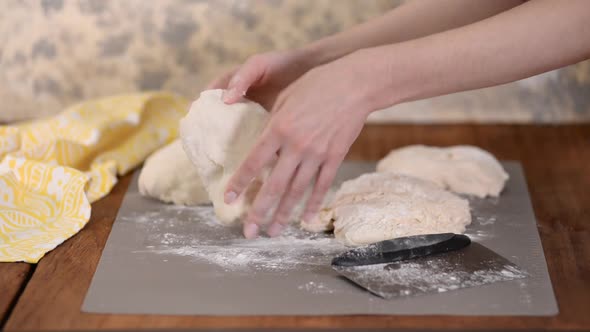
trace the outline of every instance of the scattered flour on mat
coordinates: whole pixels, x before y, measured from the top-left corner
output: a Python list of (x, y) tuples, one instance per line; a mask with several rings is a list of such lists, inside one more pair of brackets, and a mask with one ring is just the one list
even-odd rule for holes
[(465, 235), (469, 236), (471, 240), (477, 242), (481, 242), (492, 237), (493, 237), (493, 233), (488, 228), (493, 225), (496, 221), (496, 216), (472, 216), (473, 222), (472, 220), (472, 225), (468, 226), (465, 232)]
[(215, 216), (214, 211), (211, 206), (206, 205), (200, 206), (187, 206), (167, 204), (159, 204), (158, 206), (159, 210), (151, 211), (144, 211), (138, 212), (130, 216), (123, 217), (124, 220), (130, 220), (135, 222), (144, 224), (149, 223), (156, 224), (182, 222), (198, 222), (205, 223), (211, 227), (216, 227), (220, 228), (225, 227), (215, 221)]
[(382, 264), (347, 268), (356, 270), (357, 279), (364, 280), (363, 284), (381, 285), (382, 289), (374, 289), (375, 293), (384, 294), (408, 295), (426, 292), (444, 292), (507, 280), (524, 278), (526, 273), (511, 265), (506, 265), (501, 269), (484, 268), (473, 271), (466, 271), (451, 265), (442, 259), (431, 259), (423, 262), (404, 262), (398, 265)]
[(498, 198), (489, 198), (484, 199), (472, 196), (463, 196), (470, 201), (470, 207), (472, 215), (472, 223), (467, 228), (465, 234), (469, 236), (473, 240), (477, 242), (488, 239), (493, 237), (493, 229), (494, 225), (497, 221), (496, 209), (499, 202)]
[(283, 236), (278, 238), (260, 238), (256, 240), (237, 240), (218, 245), (193, 243), (189, 245), (177, 247), (161, 247), (153, 251), (162, 254), (169, 254), (192, 257), (197, 260), (204, 261), (217, 265), (226, 270), (248, 269), (258, 271), (287, 271), (291, 269), (317, 265), (325, 265), (329, 264), (333, 256), (345, 250), (343, 246), (331, 238), (311, 239), (302, 239), (291, 236)]
[(473, 241), (478, 242), (486, 241), (493, 237), (494, 233), (493, 231), (494, 225), (498, 220), (495, 211), (498, 202), (498, 198), (491, 198), (483, 199), (471, 196), (465, 197), (469, 200), (472, 214), (472, 223), (466, 228), (465, 235), (469, 236)]
[(334, 256), (348, 249), (328, 235), (308, 233), (294, 226), (289, 227), (282, 236), (275, 238), (261, 237), (254, 240), (243, 239), (240, 227), (228, 227), (218, 224), (215, 220), (213, 209), (209, 206), (189, 207), (166, 205), (155, 211), (144, 211), (127, 219), (147, 228), (146, 250), (136, 252), (148, 251), (156, 254), (184, 256), (196, 261), (203, 261), (217, 266), (225, 270), (286, 272), (295, 269), (303, 269), (329, 265)]
[(488, 232), (480, 230), (473, 231), (468, 228), (466, 232), (464, 234), (468, 236), (472, 241), (477, 242), (481, 242), (486, 239), (491, 237), (491, 234)]
[(318, 282), (310, 281), (302, 285), (298, 286), (298, 289), (313, 293), (314, 294), (332, 294), (336, 291), (332, 289), (331, 289), (325, 284), (321, 282)]
[[(158, 210), (142, 211), (125, 218), (148, 229), (149, 237), (146, 241), (145, 250), (156, 254), (181, 256), (215, 265), (227, 271), (286, 271), (329, 265), (332, 258), (348, 249), (329, 235), (308, 233), (292, 225), (281, 237), (275, 238), (261, 237), (255, 240), (247, 240), (243, 238), (239, 227), (228, 228), (216, 222), (212, 206), (202, 206), (192, 207), (169, 205), (160, 205)], [(490, 237), (490, 233), (481, 229), (496, 222), (495, 217), (477, 217), (473, 220), (481, 226), (474, 229), (467, 228), (466, 234), (473, 240), (478, 242)]]
[(476, 222), (483, 226), (494, 224), (496, 220), (496, 217), (492, 216), (488, 217), (476, 216), (475, 219)]

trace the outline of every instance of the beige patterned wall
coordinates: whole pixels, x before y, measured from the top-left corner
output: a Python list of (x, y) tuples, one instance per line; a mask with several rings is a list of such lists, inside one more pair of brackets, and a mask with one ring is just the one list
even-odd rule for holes
[[(23, 119), (52, 114), (75, 102), (94, 97), (143, 90), (166, 89), (191, 97), (195, 96), (212, 77), (256, 52), (294, 47), (335, 32), (380, 14), (396, 6), (399, 1), (377, 0), (112, 0), (1, 0), (0, 5), (0, 109), (0, 122)], [(590, 66), (587, 62), (572, 67), (501, 87), (453, 95), (399, 106), (374, 115), (372, 119), (380, 121), (525, 121), (550, 122), (590, 120)]]

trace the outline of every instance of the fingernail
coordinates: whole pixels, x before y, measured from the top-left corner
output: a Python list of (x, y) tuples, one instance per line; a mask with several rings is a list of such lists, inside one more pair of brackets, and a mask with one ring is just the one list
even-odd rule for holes
[(222, 98), (225, 103), (229, 103), (233, 102), (241, 96), (241, 95), (238, 91), (234, 89), (232, 89), (225, 91), (225, 92), (222, 97)]
[(230, 191), (230, 192), (225, 193), (224, 198), (224, 200), (226, 204), (231, 204), (236, 200), (237, 196), (237, 195), (234, 191)]
[(222, 95), (222, 99), (224, 103), (228, 103), (232, 98), (233, 90), (225, 90)]
[(253, 239), (257, 237), (259, 232), (259, 228), (257, 224), (253, 223), (246, 223), (244, 226), (244, 236), (248, 239)]
[(274, 223), (268, 228), (267, 233), (270, 237), (275, 237), (280, 235), (285, 227), (284, 226), (283, 224), (276, 222), (278, 223)]

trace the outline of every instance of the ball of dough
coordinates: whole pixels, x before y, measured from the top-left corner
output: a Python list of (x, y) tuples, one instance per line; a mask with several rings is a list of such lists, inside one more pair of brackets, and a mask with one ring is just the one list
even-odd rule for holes
[(265, 126), (269, 116), (268, 112), (260, 105), (248, 100), (229, 105), (225, 104), (222, 100), (222, 90), (208, 90), (202, 92), (197, 100), (193, 102), (187, 115), (181, 121), (180, 129), (183, 146), (189, 158), (197, 168), (214, 207), (217, 218), (223, 224), (231, 224), (238, 220), (245, 214), (261, 184), (261, 179), (255, 179), (244, 193), (233, 203), (229, 205), (224, 202), (224, 195), (228, 182), (254, 145)]
[(202, 184), (196, 168), (188, 158), (183, 149), (180, 140), (176, 140), (155, 152), (146, 160), (140, 174), (138, 182), (139, 190), (142, 195), (152, 197), (162, 201), (179, 205), (196, 205), (209, 203), (209, 197)]
[(322, 222), (326, 222), (326, 218), (333, 221), (335, 237), (346, 245), (362, 245), (405, 236), (450, 232), (461, 233), (465, 231), (465, 226), (471, 223), (471, 217), (468, 201), (442, 189), (432, 182), (408, 176), (396, 174), (389, 172), (369, 173), (343, 183), (330, 204), (321, 213)]
[(509, 176), (495, 157), (488, 152), (473, 146), (456, 146), (445, 148), (432, 147), (420, 145), (413, 145), (393, 150), (377, 164), (377, 172), (388, 171), (412, 176), (434, 182), (443, 188), (459, 193), (474, 195), (483, 198), (487, 196), (497, 197), (502, 190)]

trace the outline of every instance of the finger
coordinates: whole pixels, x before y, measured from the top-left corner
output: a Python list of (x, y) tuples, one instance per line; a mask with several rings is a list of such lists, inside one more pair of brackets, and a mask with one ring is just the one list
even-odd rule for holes
[(246, 93), (249, 88), (257, 83), (265, 74), (265, 65), (255, 57), (250, 59), (239, 68), (237, 72), (233, 75), (228, 84), (227, 90), (223, 95), (223, 101), (228, 104), (234, 103), (240, 100)]
[(305, 212), (303, 216), (303, 222), (312, 222), (322, 206), (323, 200), (331, 185), (335, 177), (338, 168), (343, 158), (328, 161), (322, 165), (312, 193), (306, 204)]
[(269, 227), (267, 231), (268, 235), (272, 237), (278, 236), (289, 223), (293, 209), (297, 203), (301, 200), (304, 195), (306, 190), (310, 185), (319, 168), (318, 162), (306, 160), (299, 166), (291, 183), (288, 193), (283, 196), (275, 213), (272, 224)]
[(271, 164), (277, 157), (276, 153), (279, 149), (280, 145), (280, 141), (269, 134), (263, 133), (249, 154), (236, 171), (228, 183), (224, 196), (224, 200), (227, 204), (231, 204), (237, 197), (241, 195), (248, 186), (262, 171), (266, 166)]
[[(246, 224), (255, 224), (259, 225), (263, 224), (266, 219), (268, 212), (279, 202), (286, 191), (291, 180), (300, 161), (299, 155), (287, 152), (282, 154), (270, 175), (264, 182), (253, 203), (246, 219)], [(251, 234), (246, 234), (246, 227), (244, 227), (246, 237)]]
[(210, 83), (209, 84), (206, 89), (225, 89), (229, 86), (229, 82), (234, 75), (237, 70), (238, 69), (235, 69), (228, 72), (227, 72), (220, 77)]

